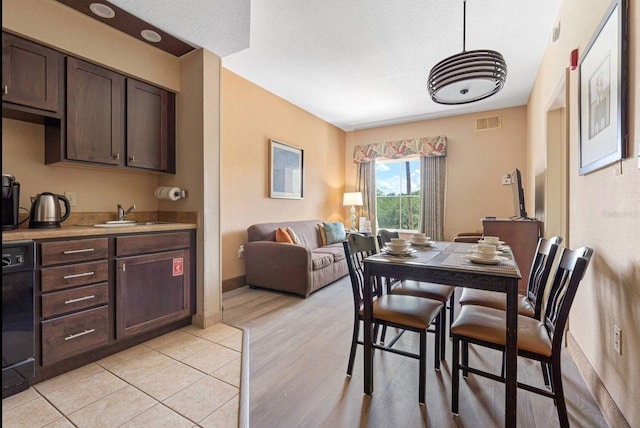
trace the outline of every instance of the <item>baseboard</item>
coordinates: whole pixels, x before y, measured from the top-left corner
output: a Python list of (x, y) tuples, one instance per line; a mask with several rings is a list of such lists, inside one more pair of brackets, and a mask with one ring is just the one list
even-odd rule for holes
[(240, 288), (246, 285), (246, 279), (245, 275), (242, 275), (237, 277), (226, 279), (222, 281), (222, 293), (233, 290), (239, 288)]
[(572, 358), (598, 405), (607, 423), (612, 427), (630, 428), (630, 425), (607, 390), (605, 386), (575, 339), (569, 330), (566, 336), (568, 353)]

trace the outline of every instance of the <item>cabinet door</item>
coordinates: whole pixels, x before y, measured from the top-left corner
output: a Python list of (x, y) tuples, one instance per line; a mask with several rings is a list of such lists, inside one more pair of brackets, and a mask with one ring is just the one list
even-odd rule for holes
[(127, 166), (159, 170), (169, 172), (175, 172), (175, 158), (174, 154), (175, 146), (175, 95), (165, 90), (128, 78), (127, 83)]
[(59, 111), (59, 99), (58, 94), (59, 80), (59, 62), (61, 58), (59, 53), (53, 50), (3, 32), (3, 58), (2, 62), (3, 96), (3, 101), (9, 102), (55, 112)]
[(121, 164), (122, 151), (124, 147), (124, 76), (74, 58), (68, 57), (67, 62), (67, 136), (66, 155), (67, 159), (115, 165)]
[(120, 339), (153, 329), (174, 321), (190, 316), (190, 263), (188, 250), (173, 251), (118, 259), (117, 264), (116, 295), (117, 299), (116, 314), (116, 338)]

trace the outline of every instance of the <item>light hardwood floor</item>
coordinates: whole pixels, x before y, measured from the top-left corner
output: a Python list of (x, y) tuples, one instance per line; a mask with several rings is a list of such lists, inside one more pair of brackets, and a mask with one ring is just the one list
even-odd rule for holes
[[(314, 293), (306, 299), (271, 291), (244, 287), (223, 294), (223, 319), (225, 323), (250, 330), (249, 344), (250, 426), (255, 427), (462, 427), (501, 427), (504, 422), (504, 389), (502, 384), (472, 375), (465, 381), (461, 381), (460, 398), (460, 416), (454, 417), (450, 411), (451, 377), (451, 341), (447, 341), (447, 357), (439, 373), (433, 370), (433, 334), (428, 334), (427, 387), (427, 406), (418, 405), (418, 360), (376, 351), (373, 396), (363, 394), (362, 361), (362, 347), (359, 345), (352, 379), (345, 375), (352, 331), (352, 299), (349, 281), (346, 277)], [(571, 426), (578, 427), (603, 427), (607, 426), (593, 398), (571, 359), (565, 354), (563, 358), (564, 385)], [(559, 427), (556, 409), (551, 399), (518, 390), (518, 427)], [(470, 360), (473, 365), (499, 373), (501, 357), (496, 351), (477, 348), (470, 346)], [(539, 364), (519, 359), (519, 380), (543, 386)], [(419, 346), (416, 333), (406, 332), (395, 347), (414, 350)]]

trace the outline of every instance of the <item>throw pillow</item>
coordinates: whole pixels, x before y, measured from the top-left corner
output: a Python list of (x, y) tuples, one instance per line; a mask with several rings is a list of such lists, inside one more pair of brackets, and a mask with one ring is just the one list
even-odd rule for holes
[(294, 244), (298, 245), (302, 245), (302, 243), (297, 235), (293, 230), (292, 228), (288, 227), (287, 226), (287, 231), (292, 240)]
[(278, 228), (276, 231), (275, 235), (276, 239), (276, 242), (280, 242), (289, 243), (293, 244), (293, 241), (291, 237), (288, 233), (286, 229), (282, 228)]
[(343, 223), (339, 222), (325, 223), (327, 222), (323, 223), (326, 239), (326, 245), (328, 245), (344, 241), (346, 238), (346, 232)]
[(322, 246), (326, 246), (327, 244), (326, 236), (323, 223), (319, 223), (321, 224), (318, 224), (319, 231), (320, 233)]

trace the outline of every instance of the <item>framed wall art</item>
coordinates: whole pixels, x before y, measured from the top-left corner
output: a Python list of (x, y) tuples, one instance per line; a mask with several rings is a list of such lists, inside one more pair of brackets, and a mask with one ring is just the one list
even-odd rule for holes
[(579, 174), (584, 175), (609, 165), (626, 157), (627, 151), (627, 86), (628, 64), (627, 5), (627, 0), (613, 0), (588, 45), (580, 62), (579, 81), (579, 104), (580, 156)]
[(270, 198), (303, 199), (303, 150), (275, 140), (271, 138), (270, 143)]

